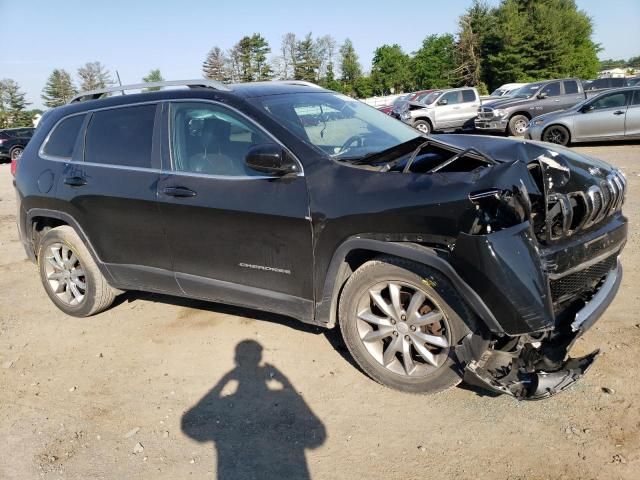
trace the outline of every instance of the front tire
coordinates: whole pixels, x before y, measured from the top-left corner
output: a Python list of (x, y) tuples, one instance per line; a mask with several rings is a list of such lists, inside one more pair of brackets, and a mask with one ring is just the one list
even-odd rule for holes
[(61, 310), (69, 315), (79, 317), (87, 317), (103, 311), (112, 304), (117, 293), (107, 282), (83, 242), (72, 228), (68, 226), (60, 226), (47, 231), (40, 240), (38, 251), (38, 264), (40, 276), (45, 290), (52, 302)]
[(339, 301), (339, 321), (343, 339), (352, 356), (363, 371), (376, 381), (391, 388), (412, 393), (436, 393), (457, 385), (461, 380), (461, 370), (454, 353), (454, 347), (469, 331), (454, 307), (467, 313), (466, 307), (446, 278), (426, 266), (397, 258), (382, 258), (365, 263), (353, 273), (345, 285)]
[(560, 145), (565, 146), (569, 145), (570, 139), (570, 134), (567, 128), (561, 125), (551, 125), (543, 131), (542, 139), (543, 141)]
[(510, 135), (515, 136), (523, 136), (528, 126), (529, 120), (525, 115), (514, 115), (509, 121), (508, 126), (508, 130)]
[(431, 125), (428, 121), (424, 120), (417, 120), (413, 125), (414, 128), (422, 133), (427, 134), (431, 133), (432, 130)]

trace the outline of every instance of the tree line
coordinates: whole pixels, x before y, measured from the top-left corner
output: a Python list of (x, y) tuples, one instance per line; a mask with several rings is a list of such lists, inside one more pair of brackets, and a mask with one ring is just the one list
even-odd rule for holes
[[(347, 38), (341, 44), (331, 35), (313, 36), (312, 32), (300, 37), (291, 31), (283, 35), (279, 47), (273, 50), (267, 40), (259, 33), (244, 36), (229, 49), (213, 46), (207, 54), (202, 65), (203, 77), (227, 83), (285, 79), (305, 80), (356, 97), (365, 97), (433, 88), (475, 86), (484, 94), (504, 83), (523, 82), (565, 77), (594, 78), (601, 67), (622, 64), (629, 67), (638, 63), (640, 56), (624, 61), (607, 60), (602, 62), (598, 59), (599, 45), (592, 41), (593, 23), (586, 13), (578, 9), (574, 0), (503, 0), (494, 7), (482, 0), (477, 0), (459, 17), (456, 32), (426, 36), (417, 50), (407, 53), (398, 44), (384, 44), (375, 49), (371, 65), (366, 74), (360, 62), (353, 42)], [(77, 69), (75, 82), (70, 73), (62, 69), (54, 69), (40, 95), (46, 107), (56, 107), (69, 101), (77, 92), (103, 88), (114, 83), (113, 77), (104, 65), (95, 60)], [(10, 120), (12, 124), (26, 120), (21, 115), (27, 104), (17, 84), (10, 79), (0, 82), (0, 122)], [(162, 73), (157, 68), (142, 79), (146, 82), (162, 80)]]

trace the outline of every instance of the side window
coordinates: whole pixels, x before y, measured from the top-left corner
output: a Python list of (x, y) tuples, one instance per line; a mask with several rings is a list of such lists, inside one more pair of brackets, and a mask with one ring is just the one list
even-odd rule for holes
[(460, 91), (451, 91), (453, 92), (448, 92), (443, 95), (439, 101), (446, 100), (448, 105), (456, 104), (461, 103), (461, 96)]
[(635, 90), (633, 93), (634, 97), (633, 95), (632, 105), (640, 105), (640, 90)]
[(245, 157), (249, 149), (255, 145), (273, 143), (270, 138), (244, 118), (222, 106), (203, 103), (173, 103), (171, 107), (171, 144), (172, 162), (174, 171), (229, 176), (253, 176), (262, 174), (245, 166)]
[(610, 87), (613, 88), (623, 87), (626, 86), (626, 79), (624, 78), (611, 78), (610, 81)]
[(74, 146), (86, 115), (82, 114), (69, 117), (63, 120), (55, 126), (53, 131), (50, 135), (42, 151), (44, 155), (68, 159), (72, 158)]
[(142, 105), (118, 108), (94, 112), (87, 128), (85, 148), (85, 162), (142, 168), (151, 168), (152, 164), (151, 156), (153, 131), (156, 105)]
[(541, 93), (546, 93), (548, 97), (552, 97), (559, 96), (560, 94), (560, 82), (554, 82), (545, 86), (541, 91)]
[(626, 93), (616, 93), (604, 96), (595, 101), (591, 104), (594, 110), (598, 110), (612, 108), (618, 108), (626, 106)]
[(462, 93), (462, 101), (465, 103), (469, 102), (473, 102), (476, 100), (476, 96), (474, 91), (472, 90), (463, 90)]
[(563, 82), (565, 95), (566, 94), (574, 94), (578, 93), (578, 85), (576, 81), (570, 80), (569, 81), (565, 81)]

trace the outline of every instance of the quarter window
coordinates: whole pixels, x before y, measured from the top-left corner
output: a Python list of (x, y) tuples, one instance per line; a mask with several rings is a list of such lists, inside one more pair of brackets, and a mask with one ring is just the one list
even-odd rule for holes
[(140, 105), (94, 112), (89, 124), (86, 137), (85, 154), (85, 161), (94, 163), (141, 168), (151, 168), (152, 164), (151, 154), (152, 150), (152, 142), (156, 105)]
[(171, 136), (173, 169), (182, 172), (229, 176), (254, 176), (262, 174), (245, 166), (245, 157), (250, 148), (255, 145), (273, 143), (271, 139), (245, 119), (224, 107), (202, 103), (176, 103), (171, 105)]
[(616, 93), (614, 94), (606, 95), (602, 97), (595, 101), (591, 104), (594, 110), (606, 109), (611, 108), (618, 108), (626, 106), (626, 93)]
[(546, 93), (548, 97), (552, 97), (559, 96), (560, 94), (560, 84), (559, 82), (555, 82), (549, 84), (542, 89), (541, 93)]
[(574, 94), (578, 93), (578, 85), (576, 81), (565, 81), (563, 82), (565, 94)]
[(63, 120), (56, 126), (50, 135), (43, 149), (43, 154), (51, 156), (70, 159), (73, 154), (74, 147), (84, 120), (85, 115), (74, 115)]
[(635, 90), (633, 93), (632, 105), (640, 105), (640, 90)]

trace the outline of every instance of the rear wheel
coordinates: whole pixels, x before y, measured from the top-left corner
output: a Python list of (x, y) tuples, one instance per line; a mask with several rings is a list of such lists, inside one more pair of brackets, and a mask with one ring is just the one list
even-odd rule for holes
[(528, 126), (529, 120), (525, 115), (514, 115), (509, 121), (508, 126), (508, 130), (510, 135), (515, 136), (523, 136)]
[(415, 393), (435, 393), (457, 385), (461, 380), (461, 371), (453, 353), (453, 348), (468, 331), (464, 323), (449, 303), (459, 302), (458, 295), (444, 277), (422, 265), (398, 259), (390, 258), (367, 262), (350, 277), (343, 290), (339, 304), (339, 321), (344, 340), (354, 359), (369, 376), (381, 384), (400, 390)]
[(425, 120), (418, 120), (414, 123), (413, 127), (417, 130), (423, 133), (429, 134), (431, 131), (431, 126), (429, 122)]
[(545, 129), (541, 140), (548, 142), (558, 144), (564, 146), (568, 145), (570, 138), (570, 134), (567, 128), (563, 126), (559, 125), (553, 125)]
[(114, 301), (117, 291), (110, 287), (82, 241), (70, 226), (60, 226), (46, 232), (39, 243), (38, 256), (38, 263), (41, 280), (46, 292), (54, 304), (61, 310), (69, 315), (80, 317), (86, 317), (100, 312), (109, 307)]

